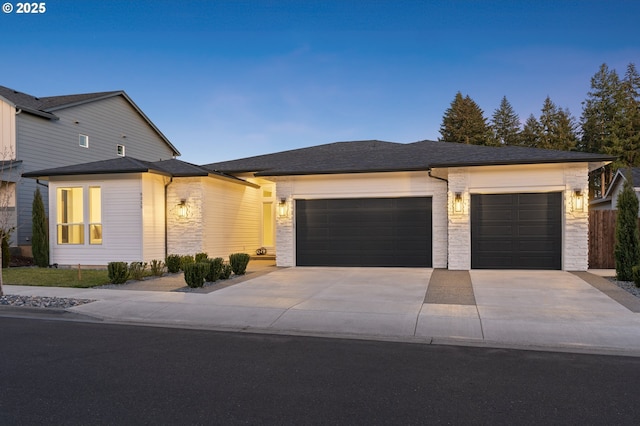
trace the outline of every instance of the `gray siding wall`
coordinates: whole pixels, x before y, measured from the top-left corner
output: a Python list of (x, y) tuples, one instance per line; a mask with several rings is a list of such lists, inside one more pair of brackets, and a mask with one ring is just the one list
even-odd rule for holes
[[(53, 121), (24, 113), (16, 116), (17, 159), (23, 160), (22, 173), (26, 172), (108, 159), (117, 157), (117, 145), (124, 145), (126, 156), (148, 161), (157, 161), (173, 158), (173, 152), (171, 148), (138, 113), (124, 97), (117, 96), (56, 111), (54, 112), (61, 120)], [(31, 214), (33, 197), (37, 184), (35, 179), (23, 179), (17, 184), (16, 204), (18, 219), (15, 242), (19, 245), (30, 245), (32, 232), (31, 227)], [(89, 135), (89, 148), (79, 147), (79, 134)], [(45, 187), (41, 187), (44, 204), (48, 207), (48, 193)]]

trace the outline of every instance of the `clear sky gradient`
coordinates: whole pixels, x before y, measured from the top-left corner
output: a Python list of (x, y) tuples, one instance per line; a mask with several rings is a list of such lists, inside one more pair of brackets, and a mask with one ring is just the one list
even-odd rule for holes
[(13, 13), (0, 13), (0, 84), (38, 97), (124, 89), (182, 153), (182, 160), (201, 164), (344, 140), (376, 139), (403, 142), (438, 138), (442, 116), (458, 91), (475, 99), (488, 119), (506, 95), (523, 122), (532, 113), (538, 116), (546, 95), (579, 118), (593, 76), (603, 62), (623, 75), (628, 62), (640, 66), (640, 2), (635, 0), (571, 1), (311, 1), (196, 1), (48, 0), (44, 14), (16, 14), (17, 2), (12, 0)]

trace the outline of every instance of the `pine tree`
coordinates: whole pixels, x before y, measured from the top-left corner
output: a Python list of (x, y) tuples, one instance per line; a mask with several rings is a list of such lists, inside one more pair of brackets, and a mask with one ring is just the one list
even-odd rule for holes
[(580, 146), (581, 150), (588, 152), (614, 154), (618, 145), (618, 136), (616, 130), (619, 125), (622, 115), (620, 103), (620, 96), (621, 84), (619, 76), (615, 70), (610, 70), (606, 64), (602, 64), (599, 70), (591, 79), (591, 90), (588, 94), (588, 98), (583, 103), (583, 110), (581, 118), (582, 138)]
[(528, 147), (534, 147), (538, 146), (540, 141), (542, 132), (542, 128), (540, 124), (533, 114), (530, 114), (525, 123), (519, 139), (520, 145)]
[(540, 137), (536, 146), (538, 148), (564, 150), (574, 150), (577, 144), (576, 126), (575, 121), (568, 111), (557, 107), (551, 100), (548, 95), (543, 104), (539, 121), (540, 125)]
[(38, 187), (36, 189), (32, 206), (32, 251), (35, 264), (40, 267), (47, 267), (49, 264), (49, 247), (47, 233), (46, 216), (42, 197)]
[(480, 145), (486, 145), (490, 144), (490, 130), (482, 111), (475, 101), (468, 96), (463, 97), (459, 91), (455, 96), (450, 106), (445, 112), (440, 129), (441, 137), (441, 141)]
[(620, 143), (619, 149), (620, 163), (625, 166), (640, 166), (640, 76), (637, 71), (634, 64), (628, 64), (624, 79), (621, 81), (619, 99), (622, 114), (620, 123), (616, 123), (616, 132), (618, 135)]
[(638, 227), (638, 216), (639, 202), (631, 185), (629, 176), (626, 181), (622, 191), (618, 194), (616, 227), (615, 232), (616, 238), (615, 249), (614, 249), (617, 279), (621, 281), (632, 281), (632, 268), (640, 263), (640, 237)]
[(499, 106), (493, 113), (491, 122), (492, 138), (492, 144), (497, 146), (506, 145), (519, 145), (520, 119), (507, 99), (504, 95)]

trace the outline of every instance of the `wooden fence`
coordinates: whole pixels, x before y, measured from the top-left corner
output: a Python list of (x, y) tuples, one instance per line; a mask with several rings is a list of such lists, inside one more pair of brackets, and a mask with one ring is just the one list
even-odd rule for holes
[(596, 269), (615, 269), (615, 259), (614, 255), (615, 241), (615, 232), (616, 216), (617, 212), (614, 210), (596, 210), (589, 212), (589, 268)]

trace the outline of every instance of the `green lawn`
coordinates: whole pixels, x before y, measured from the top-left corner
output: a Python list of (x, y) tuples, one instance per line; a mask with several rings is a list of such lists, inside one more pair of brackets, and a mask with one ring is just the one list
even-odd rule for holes
[(3, 283), (7, 285), (48, 286), (46, 287), (70, 287), (85, 288), (99, 286), (109, 283), (108, 273), (106, 269), (102, 270), (98, 270), (88, 269), (80, 271), (81, 275), (79, 280), (78, 269), (63, 269), (28, 267), (16, 267), (12, 268), (3, 269)]

